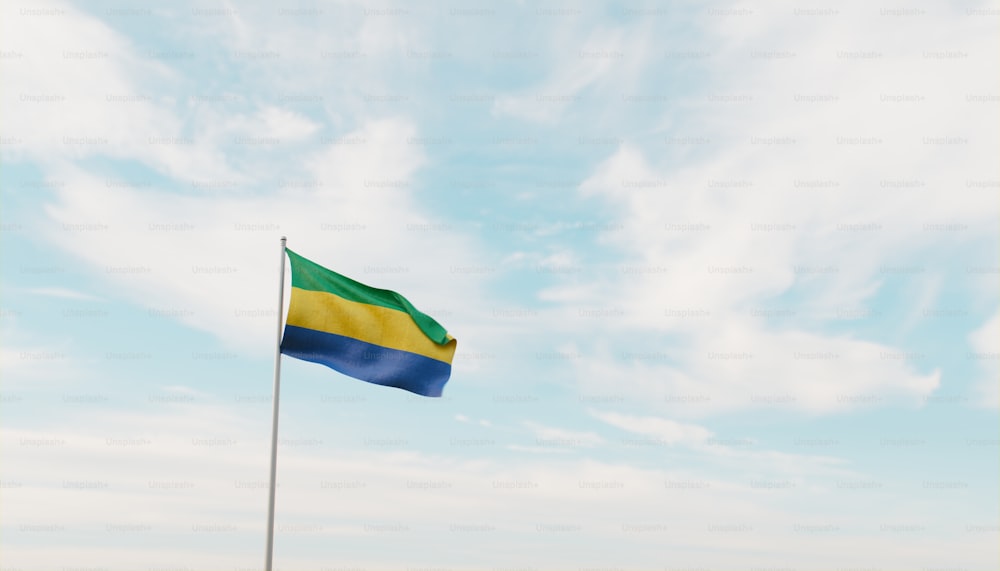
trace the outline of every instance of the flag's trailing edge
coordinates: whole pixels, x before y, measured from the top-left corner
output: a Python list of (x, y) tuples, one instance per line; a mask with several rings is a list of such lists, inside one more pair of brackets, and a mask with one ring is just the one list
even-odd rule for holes
[(418, 310), (407, 300), (396, 292), (370, 287), (325, 268), (287, 249), (292, 271), (292, 287), (290, 305), (281, 345), (281, 352), (292, 357), (325, 365), (354, 378), (381, 385), (400, 388), (424, 396), (439, 397), (450, 376), (456, 341), (434, 319)]

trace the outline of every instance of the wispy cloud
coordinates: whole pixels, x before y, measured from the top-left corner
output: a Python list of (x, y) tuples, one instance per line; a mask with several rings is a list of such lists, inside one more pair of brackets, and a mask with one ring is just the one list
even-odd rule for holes
[(623, 430), (644, 436), (651, 437), (664, 444), (694, 445), (703, 443), (712, 436), (712, 432), (702, 426), (655, 417), (640, 417), (610, 412), (594, 412), (593, 416), (602, 421)]
[(26, 290), (29, 294), (47, 297), (86, 301), (105, 301), (90, 294), (67, 288), (57, 287), (45, 287), (43, 288), (31, 288)]
[(523, 425), (535, 434), (535, 443), (540, 446), (563, 447), (571, 448), (596, 446), (605, 442), (604, 438), (594, 432), (586, 431), (577, 431), (543, 425), (535, 422), (527, 421)]

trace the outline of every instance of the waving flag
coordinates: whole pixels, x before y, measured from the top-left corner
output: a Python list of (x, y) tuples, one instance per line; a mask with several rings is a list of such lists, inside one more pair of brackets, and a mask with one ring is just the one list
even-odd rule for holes
[(292, 290), (289, 310), (280, 347), (282, 354), (325, 365), (352, 377), (372, 383), (399, 388), (424, 396), (439, 397), (451, 374), (451, 365), (457, 342), (432, 318), (416, 309), (411, 303), (398, 293), (365, 285), (323, 267), (287, 249), (292, 271)]

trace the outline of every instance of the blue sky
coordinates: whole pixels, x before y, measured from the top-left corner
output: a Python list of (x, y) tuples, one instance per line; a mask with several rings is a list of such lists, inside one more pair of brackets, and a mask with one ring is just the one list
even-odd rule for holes
[(279, 237), (298, 253), (360, 281), (401, 292), (460, 339), (451, 380), (440, 400), (354, 381), (316, 364), (283, 360), (275, 569), (573, 569), (991, 569), (997, 561), (999, 301), (997, 3), (907, 6), (719, 3), (301, 3), (278, 8), (264, 3), (5, 3), (0, 18), (0, 335), (0, 502), (0, 567), (7, 569), (252, 569), (263, 560)]

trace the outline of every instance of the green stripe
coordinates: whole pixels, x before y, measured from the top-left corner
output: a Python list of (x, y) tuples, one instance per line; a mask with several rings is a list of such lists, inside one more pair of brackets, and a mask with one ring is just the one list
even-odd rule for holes
[(446, 344), (449, 340), (447, 331), (431, 317), (419, 311), (401, 295), (392, 291), (370, 287), (321, 266), (285, 248), (291, 262), (292, 274), (292, 286), (306, 290), (327, 292), (351, 301), (384, 307), (409, 314), (413, 320), (425, 335), (437, 344)]

